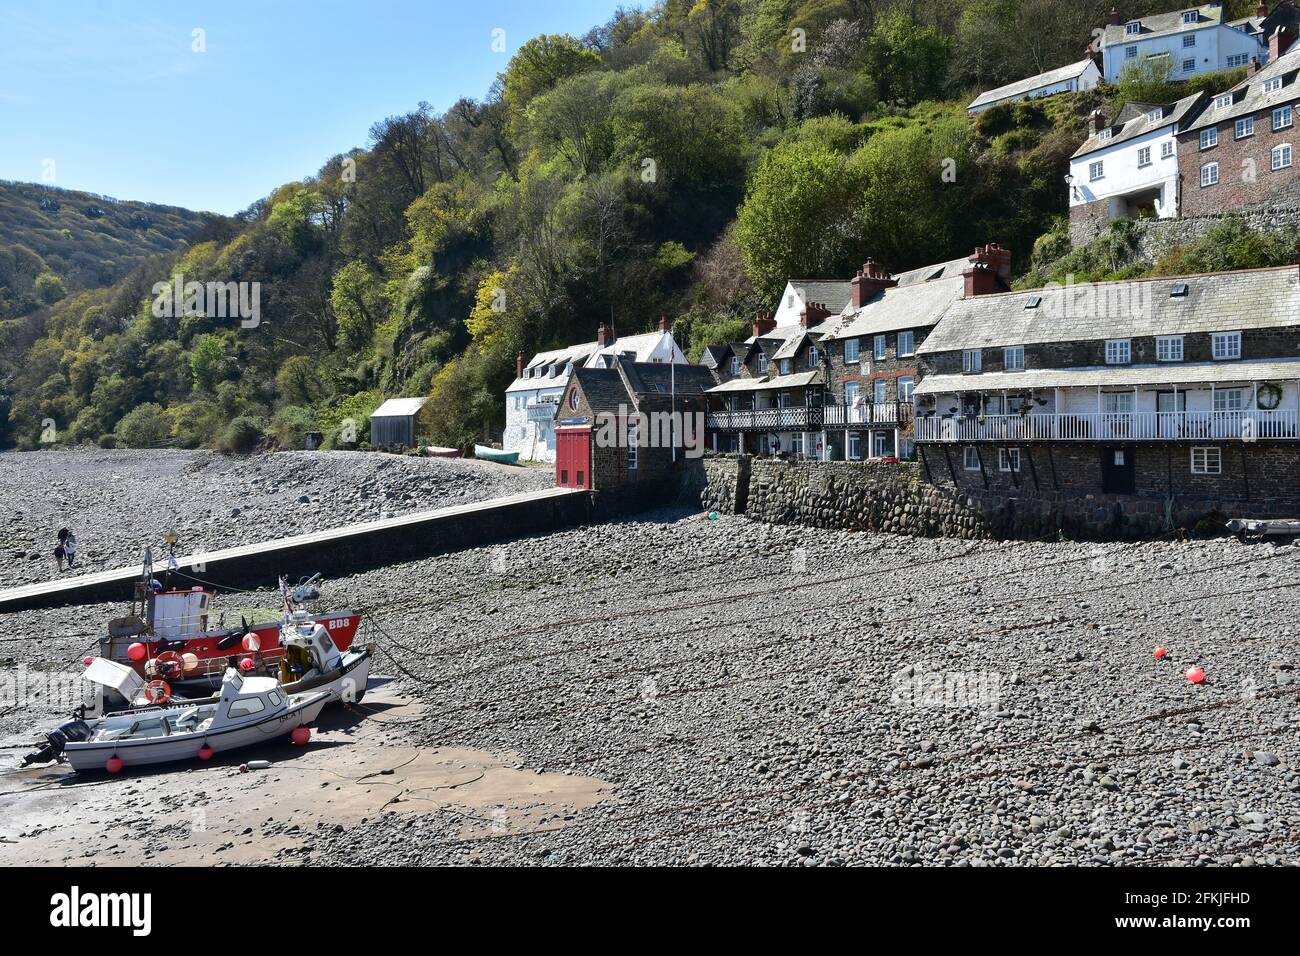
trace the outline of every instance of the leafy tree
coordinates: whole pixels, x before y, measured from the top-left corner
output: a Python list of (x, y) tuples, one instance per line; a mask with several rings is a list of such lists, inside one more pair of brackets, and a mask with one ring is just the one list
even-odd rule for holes
[(899, 8), (882, 19), (868, 49), (869, 68), (877, 80), (881, 99), (910, 105), (941, 94), (951, 58), (951, 41), (933, 28), (918, 24)]
[(62, 280), (52, 272), (45, 272), (38, 276), (35, 281), (34, 286), (37, 297), (43, 304), (51, 304), (66, 297), (67, 292)]
[(138, 406), (120, 419), (114, 429), (114, 433), (117, 443), (122, 446), (132, 448), (144, 448), (157, 446), (168, 442), (171, 435), (171, 420), (161, 406), (155, 403), (149, 402)]
[(189, 363), (195, 388), (212, 393), (227, 374), (227, 359), (223, 340), (221, 336), (214, 334), (205, 334), (198, 337), (193, 344), (190, 352)]
[(542, 35), (526, 41), (512, 57), (505, 72), (504, 99), (509, 108), (518, 112), (526, 108), (533, 98), (555, 87), (565, 79), (590, 70), (598, 69), (601, 65), (599, 55), (568, 35)]

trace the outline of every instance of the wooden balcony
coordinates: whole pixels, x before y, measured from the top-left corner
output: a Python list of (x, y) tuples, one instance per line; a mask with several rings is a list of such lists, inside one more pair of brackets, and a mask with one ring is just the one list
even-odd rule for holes
[(1271, 411), (1256, 410), (1189, 412), (1042, 414), (959, 417), (924, 416), (915, 420), (915, 441), (935, 443), (1072, 441), (1083, 442), (1123, 442), (1296, 440), (1300, 435), (1297, 429), (1300, 412), (1291, 409)]
[(822, 430), (824, 408), (818, 407), (798, 406), (794, 407), (710, 412), (707, 417), (707, 428), (719, 431), (757, 431), (766, 432)]
[(825, 427), (850, 428), (857, 426), (872, 426), (897, 427), (911, 421), (913, 411), (911, 404), (901, 403), (868, 403), (854, 406), (829, 406), (825, 408)]

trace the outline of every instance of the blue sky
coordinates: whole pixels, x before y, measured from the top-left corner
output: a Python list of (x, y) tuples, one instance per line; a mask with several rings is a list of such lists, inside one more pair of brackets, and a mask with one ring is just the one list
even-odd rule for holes
[[(51, 159), (55, 185), (127, 198), (232, 214), (282, 184), (315, 173), (330, 155), (364, 144), (374, 121), (413, 109), (422, 99), (441, 111), (463, 95), (481, 99), (513, 53), (526, 40), (542, 32), (581, 34), (610, 18), (619, 0), (424, 0), (279, 0), (258, 3), (251, 0), (43, 0), (37, 3), (0, 0), (0, 179), (41, 182)], [(491, 51), (494, 29), (505, 30), (505, 53)], [(202, 29), (206, 52), (194, 52), (194, 29)]]

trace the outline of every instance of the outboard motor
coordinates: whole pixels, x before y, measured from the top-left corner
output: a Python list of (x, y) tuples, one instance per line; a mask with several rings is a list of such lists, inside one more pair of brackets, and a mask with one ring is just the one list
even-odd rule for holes
[(81, 742), (88, 741), (93, 731), (84, 719), (75, 719), (62, 725), (57, 729), (46, 734), (47, 743), (38, 750), (24, 757), (22, 766), (25, 767), (33, 763), (47, 763), (56, 759), (63, 753), (65, 744), (70, 741)]

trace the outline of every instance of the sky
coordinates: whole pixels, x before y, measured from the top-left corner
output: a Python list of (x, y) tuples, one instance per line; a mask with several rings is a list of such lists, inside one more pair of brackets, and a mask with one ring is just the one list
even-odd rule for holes
[(0, 179), (40, 182), (112, 196), (232, 215), (282, 184), (314, 174), (330, 156), (367, 144), (370, 126), (387, 116), (410, 112), (422, 99), (440, 112), (463, 96), (482, 98), (517, 48), (538, 33), (582, 33), (608, 20), (617, 7), (639, 5), (628, 0), (317, 0), (41, 0), (0, 0)]

